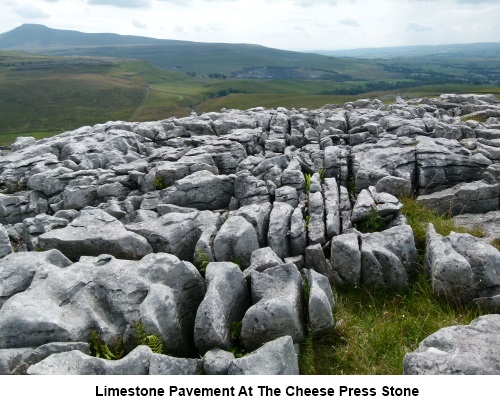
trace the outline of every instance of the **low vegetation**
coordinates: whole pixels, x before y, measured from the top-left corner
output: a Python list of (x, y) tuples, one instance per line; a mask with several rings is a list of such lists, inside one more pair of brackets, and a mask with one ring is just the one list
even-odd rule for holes
[(302, 374), (401, 374), (403, 370), (403, 358), (406, 353), (416, 350), (420, 342), (431, 334), (442, 328), (454, 325), (467, 324), (482, 314), (477, 308), (452, 306), (436, 298), (433, 293), (431, 283), (423, 269), (425, 242), (425, 231), (428, 223), (433, 223), (438, 233), (448, 235), (451, 231), (460, 232), (467, 232), (479, 237), (484, 235), (480, 229), (471, 230), (455, 226), (449, 216), (439, 216), (420, 204), (410, 196), (400, 199), (404, 205), (403, 212), (413, 229), (418, 252), (418, 278), (412, 281), (408, 290), (400, 292), (369, 289), (363, 286), (353, 287), (343, 286), (335, 288), (336, 307), (335, 311), (336, 327), (329, 333), (313, 337), (310, 333), (301, 347), (300, 360), (300, 370)]
[(438, 301), (433, 295), (430, 283), (421, 270), (418, 280), (412, 283), (408, 291), (398, 293), (380, 290), (370, 290), (364, 287), (337, 287), (335, 317), (337, 324), (333, 331), (317, 337), (307, 336), (306, 340), (300, 347), (300, 370), (302, 374), (360, 374), (365, 375), (402, 374), (404, 354), (417, 349), (420, 342), (431, 334), (444, 327), (461, 324), (467, 324), (481, 314), (476, 309), (456, 308)]

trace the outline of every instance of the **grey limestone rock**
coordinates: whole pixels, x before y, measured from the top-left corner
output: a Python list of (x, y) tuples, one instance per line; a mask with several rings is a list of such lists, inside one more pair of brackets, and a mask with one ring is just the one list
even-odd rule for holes
[(147, 255), (139, 262), (119, 260), (107, 255), (96, 258), (83, 258), (78, 262), (64, 268), (50, 271), (27, 290), (16, 294), (6, 301), (0, 310), (0, 348), (34, 347), (51, 342), (74, 342), (89, 341), (90, 330), (97, 330), (104, 341), (108, 343), (119, 336), (123, 337), (126, 346), (131, 338), (135, 322), (141, 321), (147, 333), (158, 335), (163, 341), (164, 347), (172, 353), (189, 354), (194, 350), (193, 330), (196, 311), (205, 293), (204, 281), (198, 271), (192, 264), (180, 261), (173, 256), (165, 254)]
[(14, 251), (13, 250), (7, 231), (4, 226), (0, 223), (0, 259), (1, 259), (10, 254)]
[(325, 215), (325, 210), (323, 197), (321, 192), (317, 192), (309, 194), (309, 203), (308, 207), (309, 213), (310, 218), (307, 226), (308, 244), (322, 244), (326, 243)]
[(294, 211), (293, 207), (286, 203), (274, 202), (270, 216), (268, 233), (267, 238), (269, 247), (271, 247), (278, 256), (278, 257), (282, 259), (289, 256), (290, 244), (289, 231), (291, 218)]
[(54, 229), (39, 236), (38, 241), (39, 246), (44, 250), (53, 249), (58, 249), (69, 258), (75, 260), (82, 256), (90, 255), (97, 256), (102, 253), (111, 254), (118, 258), (131, 259), (139, 259), (154, 251), (144, 237), (132, 232), (128, 231), (123, 224), (113, 217), (101, 210), (97, 209), (91, 210), (83, 210), (78, 218), (72, 221), (66, 228)]
[(99, 358), (93, 357), (78, 350), (74, 350), (61, 353), (52, 354), (43, 360), (31, 366), (27, 369), (27, 373), (31, 375), (147, 375), (149, 369), (153, 354), (147, 346), (139, 346), (123, 358), (119, 360), (106, 360)]
[(299, 375), (298, 360), (294, 348), (293, 339), (289, 336), (283, 336), (265, 344), (253, 352), (246, 356), (238, 359), (233, 360), (230, 364), (228, 371), (229, 375)]
[(290, 223), (290, 247), (289, 254), (292, 256), (298, 256), (303, 255), (307, 246), (307, 234), (306, 225), (301, 207), (297, 207), (293, 212), (291, 216)]
[(149, 369), (149, 375), (197, 375), (202, 374), (203, 368), (203, 363), (201, 360), (188, 358), (179, 358), (158, 354), (152, 354)]
[(37, 140), (33, 137), (17, 137), (15, 142), (11, 145), (11, 149), (14, 153), (15, 152), (28, 147), (35, 144)]
[(155, 252), (163, 252), (173, 254), (183, 260), (193, 261), (193, 257), (197, 254), (197, 248), (202, 249), (205, 255), (210, 259), (212, 255), (212, 251), (204, 248), (210, 245), (214, 234), (219, 229), (221, 222), (220, 215), (209, 211), (195, 211), (187, 213), (179, 213), (173, 212), (157, 218), (153, 218), (145, 221), (126, 225), (127, 229), (145, 238), (152, 247)]
[(28, 354), (32, 352), (33, 348), (15, 348), (11, 349), (0, 349), (0, 375), (14, 375), (23, 374), (22, 370), (23, 358)]
[(249, 267), (252, 252), (259, 248), (257, 234), (253, 226), (241, 216), (230, 216), (222, 226), (215, 237), (213, 244), (214, 255), (217, 261), (226, 261), (239, 260), (244, 268)]
[(353, 233), (347, 233), (332, 238), (331, 243), (331, 256), (330, 260), (333, 268), (340, 276), (345, 283), (352, 285), (359, 285), (361, 282), (361, 255), (360, 240), (357, 234)]
[(500, 211), (491, 211), (484, 214), (466, 214), (458, 215), (453, 218), (455, 225), (468, 229), (481, 228), (485, 233), (485, 238), (490, 241), (492, 241), (499, 237), (500, 233)]
[(324, 276), (328, 279), (330, 283), (336, 283), (340, 282), (338, 273), (335, 272), (330, 262), (325, 257), (322, 246), (318, 244), (307, 246), (305, 253), (305, 259), (304, 268), (308, 269), (312, 269)]
[(229, 350), (232, 344), (231, 335), (233, 323), (241, 321), (250, 304), (249, 290), (243, 274), (237, 265), (230, 263), (210, 263), (207, 267), (205, 275), (207, 286), (207, 292), (197, 311), (194, 328), (194, 338), (197, 349), (202, 354), (214, 348)]
[(448, 240), (435, 232), (433, 224), (428, 224), (426, 235), (426, 246), (425, 269), (430, 276), (432, 281), (433, 292), (437, 295), (445, 298), (451, 302), (469, 301), (474, 297), (473, 284), (473, 271), (471, 266), (465, 258), (453, 249)]
[(242, 217), (253, 226), (257, 234), (258, 241), (260, 247), (265, 247), (267, 244), (267, 237), (269, 225), (269, 221), (270, 213), (272, 208), (272, 204), (268, 202), (263, 202), (265, 203), (246, 205), (240, 208), (236, 211), (228, 213), (230, 217), (234, 215)]
[(234, 183), (233, 179), (225, 175), (217, 175), (205, 170), (201, 170), (175, 182), (173, 186), (161, 191), (161, 202), (165, 204), (172, 204), (184, 207), (195, 208), (205, 210), (213, 210), (227, 208), (231, 199), (234, 194)]
[(264, 247), (266, 248), (261, 248), (254, 251), (251, 256), (251, 261), (250, 265), (246, 270), (254, 270), (258, 272), (262, 272), (268, 268), (275, 267), (279, 265), (283, 264), (283, 262), (270, 247)]
[(22, 252), (9, 255), (0, 260), (0, 308), (11, 297), (26, 290), (31, 286), (41, 281), (52, 271), (56, 271), (69, 266), (73, 263), (57, 250), (51, 250), (44, 252)]
[(362, 284), (390, 288), (406, 288), (410, 279), (416, 275), (417, 255), (412, 228), (409, 226), (402, 226), (394, 227), (382, 232), (361, 235), (361, 278)]
[(476, 319), (466, 326), (453, 326), (441, 329), (423, 340), (416, 351), (405, 355), (403, 371), (405, 375), (415, 375), (419, 374), (432, 375), (496, 375), (500, 373), (500, 315), (485, 315)]
[(275, 191), (275, 201), (278, 202), (288, 203), (290, 205), (294, 208), (297, 208), (298, 204), (298, 196), (297, 191), (295, 188), (288, 186), (283, 186), (285, 187), (277, 188)]
[(331, 239), (331, 238), (340, 234), (341, 232), (341, 223), (340, 200), (340, 195), (338, 186), (335, 178), (325, 178), (323, 186), (324, 200), (325, 204), (326, 222), (326, 227), (327, 239)]
[(294, 264), (285, 264), (265, 270), (261, 273), (253, 271), (250, 276), (251, 283), (252, 305), (245, 314), (242, 324), (241, 338), (245, 347), (250, 350), (255, 349), (264, 343), (282, 336), (290, 335), (297, 344), (304, 339), (302, 304), (302, 280), (299, 272)]
[(204, 357), (204, 370), (205, 374), (210, 375), (227, 375), (229, 367), (231, 363), (235, 358), (234, 354), (217, 348), (206, 353)]
[(334, 327), (335, 323), (333, 316), (333, 312), (335, 304), (332, 290), (328, 278), (310, 269), (306, 269), (305, 273), (309, 286), (309, 293), (308, 312), (311, 329), (314, 334), (329, 331)]
[(500, 183), (495, 183), (491, 184), (481, 180), (470, 183), (463, 183), (448, 189), (425, 195), (418, 197), (418, 201), (425, 204), (434, 211), (440, 215), (448, 213), (455, 215), (469, 213), (484, 213), (498, 210), (500, 202), (499, 198), (500, 192)]
[(236, 174), (236, 177), (234, 183), (234, 193), (235, 197), (239, 202), (241, 206), (270, 202), (270, 196), (265, 181), (257, 178), (252, 175), (247, 171), (241, 171)]

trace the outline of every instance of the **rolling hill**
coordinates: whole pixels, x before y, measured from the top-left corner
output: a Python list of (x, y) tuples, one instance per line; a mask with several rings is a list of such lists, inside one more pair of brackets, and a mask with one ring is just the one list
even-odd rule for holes
[(287, 51), (249, 44), (206, 43), (157, 39), (133, 36), (124, 36), (116, 34), (93, 34), (48, 28), (42, 25), (26, 24), (0, 35), (0, 49), (9, 50), (20, 50), (56, 56), (78, 56), (109, 57), (144, 60), (159, 68), (206, 75), (212, 73), (217, 73), (244, 78), (256, 78), (250, 71), (266, 67), (275, 67), (271, 72), (266, 72), (262, 78), (281, 79), (285, 75), (290, 76), (290, 69), (301, 70), (296, 75), (302, 78), (322, 79), (325, 74), (327, 77), (345, 75), (349, 78), (369, 80), (381, 77), (389, 77), (382, 68), (371, 62), (306, 53)]

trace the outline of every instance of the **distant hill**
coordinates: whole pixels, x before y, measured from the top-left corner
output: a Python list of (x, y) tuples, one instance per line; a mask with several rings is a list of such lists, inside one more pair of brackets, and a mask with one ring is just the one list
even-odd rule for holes
[[(207, 75), (211, 73), (218, 73), (241, 78), (308, 78), (318, 80), (329, 80), (333, 77), (341, 81), (352, 78), (369, 80), (385, 76), (381, 68), (369, 62), (331, 57), (317, 54), (287, 51), (249, 44), (207, 43), (157, 39), (134, 36), (126, 36), (115, 34), (93, 34), (48, 28), (42, 25), (26, 24), (0, 35), (0, 49), (28, 51), (34, 53), (57, 56), (77, 56), (114, 57), (126, 59), (138, 59), (146, 61), (159, 68)], [(263, 72), (260, 77), (256, 71)], [(271, 67), (275, 69), (264, 69)]]
[(84, 33), (76, 31), (54, 29), (38, 24), (24, 24), (8, 32), (0, 34), (0, 49), (23, 50), (27, 51), (34, 50), (39, 50), (49, 48), (60, 48), (88, 46), (145, 45), (162, 44), (165, 40), (136, 36), (129, 36), (107, 33)]
[(472, 58), (500, 58), (500, 43), (493, 42), (491, 43), (455, 44), (447, 45), (429, 45), (407, 46), (376, 48), (365, 48), (345, 50), (319, 50), (315, 52), (323, 55), (341, 57), (370, 58), (416, 58), (428, 56), (461, 58), (465, 57)]

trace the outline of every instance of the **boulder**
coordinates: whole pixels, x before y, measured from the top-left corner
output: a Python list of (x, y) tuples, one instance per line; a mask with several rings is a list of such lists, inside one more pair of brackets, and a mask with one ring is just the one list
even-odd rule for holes
[(205, 374), (210, 375), (227, 375), (229, 367), (231, 363), (235, 358), (234, 354), (217, 348), (206, 353), (204, 357), (204, 370)]
[(310, 219), (307, 225), (308, 245), (319, 244), (326, 244), (325, 214), (325, 210), (323, 197), (321, 192), (317, 192), (309, 195), (309, 203), (308, 207)]
[(312, 333), (316, 334), (330, 331), (335, 325), (333, 314), (335, 304), (333, 294), (330, 283), (327, 277), (318, 273), (308, 268), (305, 272), (307, 281), (309, 286), (308, 315)]
[(250, 266), (248, 267), (246, 271), (255, 270), (253, 271), (261, 272), (269, 268), (278, 266), (284, 263), (269, 246), (264, 248), (261, 248), (254, 251), (251, 256)]
[(340, 195), (338, 186), (335, 178), (325, 178), (323, 186), (326, 220), (326, 231), (328, 240), (341, 233), (341, 223), (340, 200)]
[(70, 351), (51, 355), (45, 359), (29, 367), (27, 371), (28, 375), (146, 375), (150, 366), (150, 362), (153, 355), (150, 349), (146, 346), (138, 346), (125, 357), (119, 360), (106, 360), (94, 357), (77, 350)]
[(292, 206), (286, 203), (274, 202), (270, 216), (268, 234), (267, 236), (268, 244), (278, 256), (281, 259), (289, 256), (290, 244), (289, 232), (291, 216), (294, 210)]
[(242, 322), (241, 338), (245, 347), (250, 350), (258, 348), (262, 344), (282, 336), (290, 335), (295, 343), (301, 342), (304, 337), (302, 306), (302, 280), (299, 272), (294, 264), (286, 264), (265, 270), (261, 273), (253, 271), (250, 276), (252, 300), (253, 305), (246, 312)]
[(272, 204), (268, 202), (264, 202), (266, 203), (247, 205), (243, 206), (236, 211), (229, 212), (229, 216), (240, 216), (242, 217), (253, 226), (257, 234), (258, 241), (260, 247), (265, 247), (267, 244), (267, 237), (269, 225), (269, 221), (270, 213), (272, 208)]
[(299, 375), (298, 360), (294, 348), (294, 344), (293, 339), (289, 336), (283, 336), (265, 344), (253, 352), (244, 357), (232, 361), (229, 366), (228, 371), (229, 375)]
[(0, 308), (11, 297), (26, 290), (31, 286), (43, 280), (50, 272), (59, 270), (69, 266), (73, 263), (56, 249), (44, 252), (22, 252), (9, 255), (0, 260)]
[(250, 259), (253, 251), (258, 249), (259, 245), (256, 232), (252, 225), (245, 220), (242, 216), (230, 216), (222, 226), (215, 237), (213, 244), (214, 255), (217, 261), (238, 261), (244, 269), (250, 265)]
[(421, 202), (440, 215), (447, 214), (456, 215), (470, 213), (485, 213), (498, 210), (500, 205), (500, 183), (492, 184), (481, 180), (470, 183), (463, 183), (448, 189), (417, 197), (417, 201)]
[(201, 360), (189, 358), (177, 358), (160, 354), (152, 354), (149, 369), (149, 375), (197, 375), (202, 374), (203, 367), (203, 363)]
[(232, 178), (225, 175), (217, 175), (205, 170), (201, 170), (175, 182), (173, 186), (161, 191), (161, 202), (164, 204), (172, 204), (184, 207), (195, 208), (202, 210), (213, 210), (227, 208), (231, 199), (234, 194), (234, 182)]
[(416, 351), (405, 355), (403, 369), (404, 375), (498, 375), (500, 371), (500, 315), (485, 315), (476, 319), (466, 326), (453, 326), (441, 329), (423, 340)]
[(194, 328), (194, 338), (196, 346), (201, 355), (214, 348), (229, 350), (233, 343), (231, 334), (235, 323), (241, 321), (250, 304), (250, 298), (247, 284), (239, 267), (232, 263), (209, 263), (206, 269), (205, 278), (207, 285), (207, 292), (197, 311)]
[(136, 322), (142, 322), (147, 334), (155, 334), (162, 339), (165, 349), (174, 354), (188, 355), (194, 352), (193, 331), (196, 311), (205, 293), (204, 281), (198, 271), (192, 264), (180, 261), (173, 256), (165, 254), (147, 255), (139, 262), (119, 260), (107, 255), (96, 258), (83, 258), (78, 262), (57, 271), (50, 271), (27, 290), (16, 294), (6, 301), (0, 310), (0, 348), (36, 347), (49, 342), (76, 342), (89, 341), (91, 331), (96, 330), (103, 341), (109, 344), (116, 338), (123, 337), (125, 347), (134, 341), (133, 333)]
[(4, 226), (0, 223), (0, 259), (1, 259), (10, 254), (13, 253), (13, 249), (7, 231)]
[(361, 253), (360, 244), (361, 242), (357, 234), (353, 233), (348, 233), (333, 237), (331, 241), (331, 256), (330, 260), (333, 270), (337, 272), (342, 280), (349, 285), (359, 285), (361, 282)]
[[(163, 252), (173, 254), (183, 260), (192, 261), (195, 256), (203, 253), (208, 259), (213, 260), (212, 250), (210, 246), (217, 231), (221, 225), (222, 221), (219, 214), (208, 211), (194, 211), (187, 213), (170, 213), (158, 218), (154, 218), (141, 222), (126, 225), (127, 229), (145, 238), (152, 247), (155, 252)], [(200, 249), (197, 253), (197, 248)]]

